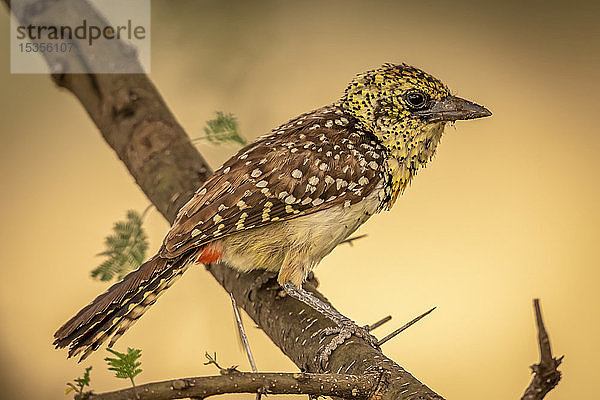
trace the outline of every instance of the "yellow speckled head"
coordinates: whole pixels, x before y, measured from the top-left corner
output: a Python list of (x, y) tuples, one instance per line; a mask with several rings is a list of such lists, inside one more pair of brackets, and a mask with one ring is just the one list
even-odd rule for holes
[(347, 111), (354, 115), (368, 130), (376, 131), (376, 123), (378, 118), (382, 116), (398, 119), (421, 119), (412, 113), (428, 102), (439, 101), (451, 95), (448, 89), (440, 80), (414, 67), (403, 65), (386, 64), (381, 67), (358, 75), (349, 85), (343, 99), (343, 104)]
[(458, 120), (478, 118), (492, 115), (486, 108), (452, 95), (446, 86), (438, 79), (417, 68), (406, 65), (384, 64), (383, 67), (360, 74), (350, 83), (341, 101), (342, 107), (359, 121), (361, 128), (376, 135), (390, 153), (388, 163), (393, 179), (395, 193), (403, 189), (420, 167), (425, 165), (433, 156), (446, 124)]

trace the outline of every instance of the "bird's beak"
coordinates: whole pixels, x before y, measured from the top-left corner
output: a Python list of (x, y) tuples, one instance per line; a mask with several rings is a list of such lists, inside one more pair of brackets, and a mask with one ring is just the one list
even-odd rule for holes
[(417, 111), (416, 114), (420, 115), (429, 122), (435, 122), (465, 120), (491, 116), (492, 114), (487, 108), (461, 98), (453, 96), (447, 96), (444, 100), (435, 102), (427, 109), (421, 111)]

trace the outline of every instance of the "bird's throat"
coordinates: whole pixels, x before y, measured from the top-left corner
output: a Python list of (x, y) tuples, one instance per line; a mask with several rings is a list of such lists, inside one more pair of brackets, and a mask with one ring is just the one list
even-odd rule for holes
[(441, 123), (426, 125), (423, 129), (408, 131), (403, 130), (402, 124), (392, 124), (384, 126), (379, 126), (379, 130), (376, 134), (388, 151), (387, 166), (387, 171), (390, 177), (392, 189), (390, 199), (385, 205), (387, 209), (391, 208), (400, 194), (404, 191), (420, 168), (425, 167), (432, 158), (435, 153), (438, 144), (441, 138), (445, 124)]

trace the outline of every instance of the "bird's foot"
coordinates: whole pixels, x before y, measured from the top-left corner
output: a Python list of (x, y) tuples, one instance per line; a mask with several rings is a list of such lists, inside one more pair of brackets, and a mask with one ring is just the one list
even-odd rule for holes
[(319, 353), (318, 358), (321, 366), (325, 371), (327, 368), (328, 361), (330, 354), (353, 335), (362, 338), (376, 349), (379, 349), (378, 341), (374, 336), (369, 333), (370, 327), (362, 327), (340, 313), (328, 304), (313, 295), (302, 288), (295, 285), (290, 281), (282, 285), (286, 293), (292, 297), (301, 301), (328, 318), (333, 321), (336, 325), (335, 327), (329, 327), (324, 329), (320, 332), (323, 337), (327, 336), (336, 335), (333, 339), (328, 342)]
[(370, 334), (369, 326), (360, 326), (348, 318), (340, 320), (334, 320), (337, 326), (333, 327), (328, 327), (322, 330), (321, 333), (324, 337), (334, 335), (336, 336), (326, 344), (319, 353), (318, 357), (321, 367), (325, 370), (327, 370), (328, 362), (332, 352), (353, 336), (362, 338), (364, 340), (370, 345), (377, 350), (381, 350), (378, 344), (378, 339), (374, 336)]

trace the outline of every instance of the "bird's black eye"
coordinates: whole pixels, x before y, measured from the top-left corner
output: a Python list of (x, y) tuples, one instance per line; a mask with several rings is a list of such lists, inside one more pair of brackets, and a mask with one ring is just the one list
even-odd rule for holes
[(405, 99), (410, 107), (414, 110), (418, 110), (424, 108), (427, 103), (427, 96), (421, 92), (417, 91), (410, 91), (412, 92), (408, 92), (405, 96)]

